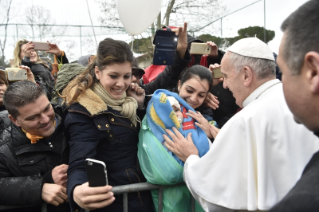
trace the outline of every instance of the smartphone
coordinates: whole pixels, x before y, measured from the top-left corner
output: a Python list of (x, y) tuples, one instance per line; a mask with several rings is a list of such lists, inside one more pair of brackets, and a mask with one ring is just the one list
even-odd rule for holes
[(218, 68), (213, 69), (213, 75), (215, 79), (218, 78), (223, 78), (223, 74), (221, 72), (221, 68), (220, 67)]
[(49, 43), (47, 42), (36, 42), (32, 41), (32, 42), (34, 45), (34, 50), (48, 51), (49, 49)]
[(25, 69), (17, 68), (6, 68), (6, 74), (7, 80), (11, 82), (14, 81), (27, 80), (27, 71)]
[(161, 30), (157, 30), (154, 38), (153, 43), (155, 46), (154, 54), (153, 59), (153, 65), (170, 65), (174, 64), (176, 53), (176, 49), (178, 41), (177, 37), (173, 31)]
[(193, 42), (192, 44), (191, 42), (190, 53), (191, 54), (197, 54), (201, 55), (210, 54), (211, 50), (211, 46), (210, 46), (206, 43), (199, 43)]
[(96, 187), (108, 185), (108, 181), (106, 167), (105, 163), (102, 161), (97, 160), (88, 158), (85, 160), (85, 164), (88, 180), (90, 188), (91, 187)]

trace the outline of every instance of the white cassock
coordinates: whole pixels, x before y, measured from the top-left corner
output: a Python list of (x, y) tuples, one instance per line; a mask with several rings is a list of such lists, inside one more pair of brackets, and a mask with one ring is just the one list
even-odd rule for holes
[(235, 210), (254, 211), (267, 211), (284, 197), (301, 176), (303, 170), (313, 154), (319, 149), (319, 140), (314, 134), (302, 125), (295, 123), (292, 114), (289, 110), (284, 98), (282, 84), (279, 80), (275, 79), (263, 84), (247, 97), (243, 104), (244, 108), (236, 114), (223, 126), (207, 154), (201, 158), (192, 154), (187, 160), (184, 167), (184, 180), (195, 199), (201, 204), (205, 211), (231, 211)]

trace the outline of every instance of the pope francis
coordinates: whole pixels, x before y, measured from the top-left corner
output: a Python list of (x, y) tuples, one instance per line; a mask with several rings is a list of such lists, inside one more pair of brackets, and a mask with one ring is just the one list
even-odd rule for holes
[(285, 100), (281, 81), (277, 80), (275, 76), (275, 62), (272, 51), (266, 44), (257, 38), (244, 38), (233, 44), (226, 53), (221, 62), (221, 71), (224, 77), (223, 86), (232, 92), (237, 104), (243, 109), (232, 117), (219, 132), (207, 154), (200, 158), (189, 135), (186, 139), (176, 130), (168, 131), (170, 138), (164, 134), (165, 145), (181, 159), (185, 161), (184, 172), (184, 180), (195, 199), (200, 203), (204, 210), (218, 212), (225, 211), (267, 211), (284, 197), (300, 178), (304, 168), (314, 153), (318, 151), (319, 145), (316, 136), (302, 125), (298, 125), (294, 120)]

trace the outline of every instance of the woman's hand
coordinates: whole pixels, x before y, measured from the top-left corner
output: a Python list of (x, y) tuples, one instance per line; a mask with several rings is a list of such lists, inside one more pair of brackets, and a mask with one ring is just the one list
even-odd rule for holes
[(60, 57), (62, 53), (58, 46), (56, 44), (52, 43), (51, 44), (48, 40), (47, 42), (49, 43), (49, 50), (45, 52), (50, 53), (51, 53), (57, 56), (58, 57)]
[(221, 129), (219, 129), (213, 125), (210, 125), (210, 131), (214, 139), (215, 139), (218, 134), (220, 130)]
[(179, 27), (176, 29), (172, 29), (175, 33), (178, 38), (177, 48), (176, 49), (179, 55), (182, 59), (184, 59), (185, 53), (187, 49), (187, 22), (185, 22), (184, 25), (184, 27)]
[(212, 64), (209, 66), (209, 70), (211, 71), (213, 78), (213, 86), (215, 86), (222, 82), (223, 82), (224, 78), (214, 78), (214, 69), (221, 68), (221, 66), (219, 64), (215, 63), (216, 64)]
[(137, 100), (138, 105), (138, 109), (144, 109), (145, 90), (142, 88), (136, 83), (131, 83), (131, 84), (127, 91), (125, 92), (127, 92), (127, 96), (130, 96)]
[(218, 47), (214, 42), (210, 41), (207, 42), (207, 43), (210, 47), (211, 45), (211, 50), (209, 54), (207, 55), (210, 57), (217, 57), (218, 55)]
[(214, 110), (216, 110), (219, 106), (219, 104), (218, 97), (215, 96), (211, 93), (209, 91), (205, 100), (205, 103), (206, 105)]
[(74, 189), (73, 194), (73, 198), (74, 200), (81, 208), (89, 210), (94, 210), (99, 208), (103, 208), (111, 204), (115, 199), (113, 192), (111, 192), (112, 188), (111, 186), (93, 187), (88, 187), (88, 182), (81, 185), (76, 186)]
[(207, 137), (209, 138), (213, 138), (213, 136), (210, 131), (210, 126), (211, 126), (205, 118), (200, 112), (195, 113), (194, 111), (190, 110), (185, 114), (191, 117), (196, 120), (195, 124), (199, 127), (205, 132)]
[(24, 69), (26, 70), (27, 76), (27, 80), (32, 82), (36, 83), (34, 76), (32, 72), (28, 66), (24, 66), (22, 65), (20, 66), (19, 67), (19, 68)]
[[(25, 44), (21, 50), (23, 52), (24, 56), (29, 57), (31, 57), (31, 52), (34, 51), (35, 51), (34, 48), (35, 45), (31, 42), (33, 41), (30, 41), (26, 44)], [(22, 57), (21, 59), (23, 59)]]
[(190, 132), (187, 136), (187, 140), (174, 126), (173, 129), (174, 133), (170, 130), (166, 129), (165, 131), (170, 135), (173, 140), (173, 142), (167, 135), (163, 134), (163, 138), (164, 138), (166, 142), (164, 143), (167, 148), (172, 152), (180, 159), (185, 162), (190, 155), (199, 155), (198, 151), (192, 140), (191, 134)]

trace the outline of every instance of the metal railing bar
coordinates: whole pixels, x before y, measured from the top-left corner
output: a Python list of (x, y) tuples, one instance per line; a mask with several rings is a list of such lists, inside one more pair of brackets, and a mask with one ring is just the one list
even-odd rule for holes
[(123, 212), (128, 212), (128, 193), (124, 193), (123, 196)]
[(185, 185), (185, 183), (182, 183), (170, 185), (156, 185), (148, 183), (136, 183), (134, 184), (123, 185), (119, 186), (113, 187), (112, 191), (115, 195), (119, 194), (135, 192), (142, 191), (159, 189), (160, 188), (172, 187), (176, 186)]
[[(181, 186), (186, 184), (182, 183), (170, 185), (156, 185), (148, 183), (137, 183), (135, 184), (131, 184), (113, 187), (112, 191), (115, 195), (122, 194), (123, 194), (123, 210), (124, 212), (128, 212), (128, 193), (142, 191), (153, 190), (157, 189), (159, 190), (158, 201), (159, 212), (162, 212), (163, 208), (163, 189), (170, 187)], [(0, 211), (2, 211), (10, 209), (24, 208), (33, 207), (37, 205), (18, 206), (14, 206), (0, 205)], [(48, 204), (44, 203), (41, 208), (42, 208), (41, 212), (47, 212), (47, 205)], [(193, 198), (192, 199), (192, 211), (195, 211), (195, 202)]]
[(158, 197), (158, 212), (162, 212), (163, 210), (163, 188), (159, 188)]
[(194, 200), (193, 196), (191, 196), (191, 212), (195, 212), (195, 198)]

